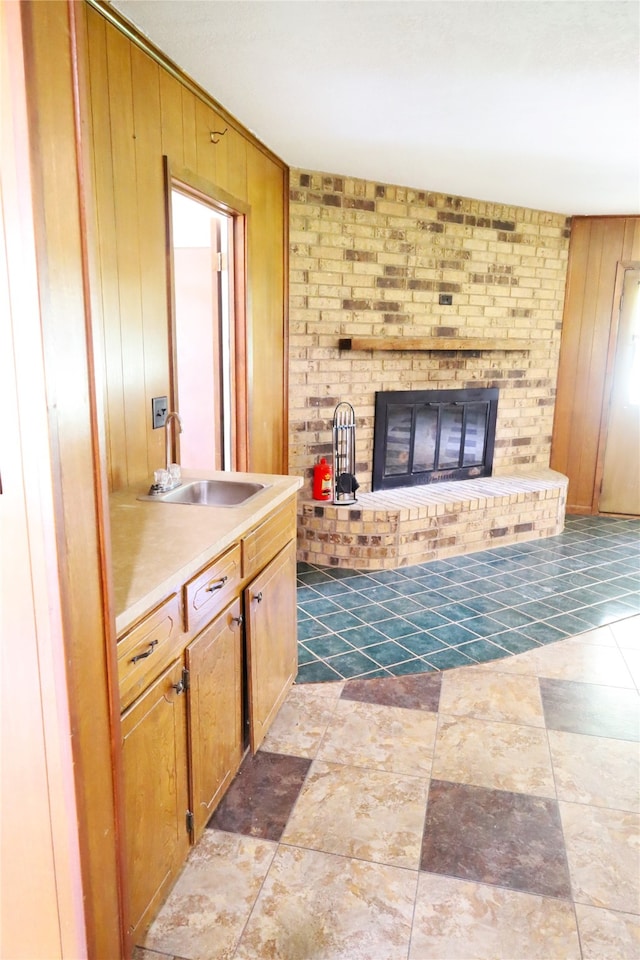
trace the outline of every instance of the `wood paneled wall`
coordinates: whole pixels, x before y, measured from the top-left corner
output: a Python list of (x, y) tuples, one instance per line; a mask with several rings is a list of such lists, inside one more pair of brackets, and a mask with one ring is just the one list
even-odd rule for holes
[(640, 217), (575, 217), (572, 226), (552, 445), (551, 466), (569, 477), (567, 509), (568, 513), (589, 514), (597, 512), (599, 473), (607, 406), (606, 381), (617, 266), (620, 261), (640, 260)]
[[(164, 460), (164, 431), (151, 429), (151, 397), (170, 395), (163, 163), (164, 154), (172, 166), (189, 170), (251, 207), (248, 216), (248, 315), (247, 320), (248, 470), (279, 473), (287, 471), (287, 310), (286, 277), (288, 168), (221, 108), (158, 61), (163, 58), (149, 47), (142, 49), (135, 34), (128, 35), (113, 21), (114, 12), (87, 4), (88, 61), (97, 217), (105, 365), (104, 376), (111, 489), (147, 481)], [(214, 145), (209, 133), (227, 129)]]
[[(33, 336), (33, 372), (23, 365), (16, 372), (34, 379), (30, 402), (36, 407), (39, 401), (37, 373), (39, 362), (44, 368), (49, 456), (29, 465), (29, 479), (52, 497), (54, 523), (45, 511), (40, 518), (54, 542), (57, 570), (33, 583), (34, 609), (41, 609), (51, 589), (51, 629), (55, 619), (55, 602), (59, 602), (64, 644), (63, 652), (53, 643), (42, 646), (41, 655), (68, 692), (68, 702), (55, 705), (62, 719), (43, 717), (47, 744), (63, 734), (68, 717), (73, 767), (86, 942), (88, 957), (121, 957), (120, 919), (121, 891), (118, 867), (119, 831), (117, 749), (118, 736), (117, 667), (108, 589), (108, 532), (104, 525), (106, 476), (100, 427), (102, 412), (95, 392), (87, 252), (85, 173), (77, 123), (82, 110), (77, 68), (83, 39), (76, 34), (78, 5), (66, 0), (30, 1), (19, 4), (23, 29), (33, 203), (33, 217), (41, 341)], [(21, 658), (20, 636), (13, 636), (11, 655)], [(32, 910), (23, 914), (24, 925), (39, 923)], [(70, 847), (76, 842), (58, 834), (55, 844)], [(44, 690), (43, 704), (55, 695), (52, 689)], [(46, 764), (53, 770), (53, 755)], [(68, 946), (63, 956), (74, 955)]]

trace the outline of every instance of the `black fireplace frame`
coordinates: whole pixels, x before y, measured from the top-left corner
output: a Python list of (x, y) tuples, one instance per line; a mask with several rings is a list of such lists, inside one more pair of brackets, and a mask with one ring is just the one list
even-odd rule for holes
[[(499, 390), (495, 388), (473, 388), (452, 390), (388, 391), (377, 391), (375, 395), (375, 409), (372, 490), (377, 491), (387, 489), (490, 476), (492, 472)], [(417, 408), (427, 405), (439, 408), (451, 404), (463, 406), (463, 416), (458, 467), (419, 471), (413, 469), (416, 413)], [(413, 406), (408, 466), (407, 472), (400, 474), (385, 474), (389, 410), (394, 406)], [(488, 408), (485, 426), (484, 446), (482, 463), (462, 466), (466, 425), (465, 404), (476, 404), (486, 402)], [(442, 411), (438, 408), (438, 425)]]

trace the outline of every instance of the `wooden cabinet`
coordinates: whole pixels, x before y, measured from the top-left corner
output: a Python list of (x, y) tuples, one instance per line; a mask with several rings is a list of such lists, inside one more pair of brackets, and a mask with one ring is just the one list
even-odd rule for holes
[(128, 910), (128, 931), (133, 940), (145, 929), (168, 892), (187, 854), (189, 841), (186, 819), (188, 804), (187, 769), (186, 699), (182, 684), (183, 663), (181, 658), (169, 666), (122, 716), (121, 720), (125, 823), (125, 855), (129, 897)]
[(188, 698), (191, 808), (193, 815), (193, 842), (197, 840), (240, 765), (243, 753), (242, 694), (242, 620), (240, 599), (236, 599), (186, 648), (186, 661), (190, 682)]
[(129, 894), (128, 929), (132, 945), (139, 941), (170, 889), (192, 842), (196, 842), (239, 768), (245, 749), (257, 750), (297, 674), (295, 499), (290, 498), (267, 518), (202, 567), (119, 639), (118, 647), (123, 765), (126, 867)]
[(296, 676), (297, 668), (296, 595), (290, 584), (295, 583), (296, 563), (295, 542), (291, 541), (265, 568), (245, 590), (244, 599), (246, 622), (246, 634), (249, 724), (251, 751), (257, 750)]
[(256, 575), (290, 540), (295, 540), (296, 532), (296, 502), (292, 497), (266, 520), (242, 538), (241, 544), (242, 562), (242, 573), (245, 580)]

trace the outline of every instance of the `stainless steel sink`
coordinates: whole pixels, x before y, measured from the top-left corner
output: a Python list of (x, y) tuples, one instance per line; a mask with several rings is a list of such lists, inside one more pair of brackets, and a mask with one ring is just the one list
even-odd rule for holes
[(237, 506), (243, 504), (268, 486), (258, 482), (245, 481), (204, 479), (200, 480), (185, 481), (177, 488), (166, 493), (141, 497), (138, 499), (153, 500), (161, 502), (215, 506)]

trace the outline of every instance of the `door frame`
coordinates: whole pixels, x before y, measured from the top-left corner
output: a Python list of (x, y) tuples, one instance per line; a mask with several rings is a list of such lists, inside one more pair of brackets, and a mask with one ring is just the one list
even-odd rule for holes
[(168, 306), (170, 388), (172, 409), (176, 409), (177, 397), (177, 345), (175, 331), (174, 267), (173, 260), (171, 192), (173, 187), (185, 195), (210, 207), (232, 220), (233, 248), (233, 293), (231, 338), (233, 342), (233, 353), (231, 374), (233, 405), (231, 430), (232, 436), (231, 469), (238, 471), (249, 470), (249, 409), (248, 354), (251, 332), (250, 296), (248, 262), (248, 238), (251, 208), (249, 204), (223, 190), (194, 172), (171, 162), (169, 156), (163, 155), (165, 199), (167, 308)]

